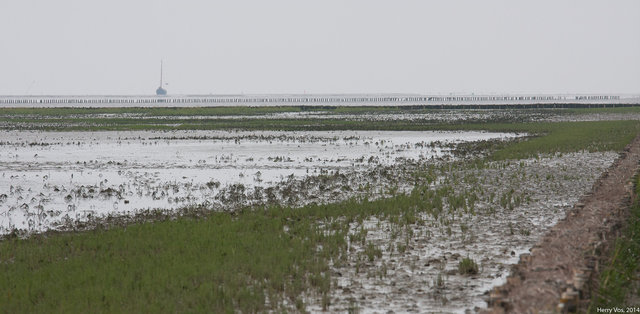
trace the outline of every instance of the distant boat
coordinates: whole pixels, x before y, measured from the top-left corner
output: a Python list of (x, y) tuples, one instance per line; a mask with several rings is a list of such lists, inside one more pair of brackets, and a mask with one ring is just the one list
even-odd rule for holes
[(161, 65), (160, 82), (160, 86), (158, 87), (156, 91), (156, 95), (160, 96), (164, 96), (167, 95), (167, 90), (162, 87), (163, 85), (163, 63), (161, 59)]

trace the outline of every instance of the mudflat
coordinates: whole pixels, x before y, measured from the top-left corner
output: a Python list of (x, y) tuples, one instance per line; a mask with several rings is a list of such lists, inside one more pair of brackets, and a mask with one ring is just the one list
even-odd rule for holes
[(640, 136), (634, 139), (620, 154), (619, 158), (602, 175), (593, 186), (592, 192), (588, 193), (568, 212), (567, 216), (553, 227), (528, 254), (521, 255), (519, 263), (515, 265), (506, 284), (492, 290), (488, 312), (497, 313), (503, 312), (528, 313), (539, 311), (554, 311), (563, 306), (579, 309), (587, 306), (592, 292), (597, 290), (600, 266), (606, 257), (605, 253), (610, 248), (629, 214), (628, 207), (632, 190), (631, 179), (637, 171), (640, 158)]

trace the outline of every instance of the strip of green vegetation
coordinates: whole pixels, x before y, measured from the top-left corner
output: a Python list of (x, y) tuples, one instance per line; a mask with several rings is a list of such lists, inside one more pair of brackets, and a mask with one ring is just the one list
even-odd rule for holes
[(526, 158), (543, 154), (566, 153), (584, 150), (592, 152), (599, 151), (621, 151), (640, 131), (640, 121), (598, 121), (596, 122), (539, 123), (505, 124), (488, 124), (482, 128), (486, 130), (504, 132), (515, 132), (532, 134), (537, 136), (526, 141), (520, 141), (514, 145), (510, 145), (496, 152), (492, 157), (497, 160)]
[[(330, 299), (326, 297), (334, 282), (328, 265), (346, 262), (348, 225), (375, 215), (398, 225), (419, 224), (421, 212), (436, 217), (444, 215), (443, 202), (450, 202), (450, 210), (470, 210), (468, 200), (459, 198), (455, 189), (448, 187), (434, 189), (430, 187), (435, 175), (426, 168), (413, 192), (374, 201), (354, 200), (329, 205), (309, 205), (302, 208), (278, 207), (248, 209), (232, 213), (211, 213), (204, 216), (187, 216), (179, 219), (140, 223), (126, 227), (34, 236), (28, 239), (6, 239), (0, 242), (0, 311), (5, 313), (28, 312), (260, 312), (294, 307), (300, 311), (305, 308), (302, 293), (308, 293), (322, 300), (322, 306), (330, 307)], [(449, 125), (449, 129), (481, 129), (537, 133), (541, 135), (529, 141), (539, 141), (534, 146), (521, 141), (505, 147), (493, 155), (502, 158), (535, 155), (539, 153), (567, 152), (581, 150), (609, 150), (624, 146), (638, 131), (638, 122), (617, 122)], [(380, 256), (380, 250), (369, 243), (363, 260), (374, 260)]]
[[(634, 304), (626, 303), (626, 298), (632, 294), (636, 294), (636, 299), (640, 298), (640, 290), (637, 284), (638, 279), (637, 274), (640, 269), (640, 176), (636, 176), (635, 185), (635, 200), (631, 207), (631, 213), (628, 224), (623, 235), (616, 240), (610, 264), (603, 271), (600, 278), (600, 285), (597, 294), (589, 308), (589, 313), (596, 313), (598, 308), (609, 308), (618, 307), (626, 310), (626, 306), (632, 307), (638, 304)], [(630, 291), (633, 287), (637, 291)]]
[(302, 106), (231, 106), (209, 107), (107, 107), (93, 108), (83, 107), (41, 108), (0, 108), (0, 116), (42, 116), (57, 117), (87, 115), (123, 115), (130, 114), (142, 116), (218, 116), (241, 115), (261, 115), (278, 113), (297, 112), (322, 112), (328, 114), (355, 114), (378, 113), (420, 113), (437, 112), (441, 110), (421, 106)]
[(601, 108), (576, 108), (564, 109), (567, 113), (582, 114), (605, 113), (614, 113), (618, 114), (633, 113), (640, 113), (640, 106), (631, 106), (629, 107), (623, 107), (605, 108), (599, 107)]
[[(596, 109), (510, 109), (508, 115), (496, 115), (486, 120), (481, 118), (451, 123), (444, 121), (446, 115), (438, 118), (428, 115), (418, 119), (379, 120), (375, 118), (377, 114), (395, 113), (400, 114), (439, 113), (452, 111), (418, 107), (323, 107), (290, 106), (286, 107), (221, 107), (155, 108), (0, 108), (0, 128), (5, 129), (22, 129), (52, 131), (149, 130), (166, 130), (170, 129), (193, 130), (224, 130), (231, 129), (254, 130), (418, 130), (487, 129), (502, 131), (510, 129), (537, 134), (536, 130), (546, 132), (551, 124), (539, 123), (529, 124), (525, 127), (510, 127), (515, 123), (522, 122), (532, 115), (562, 114), (573, 113), (578, 114), (640, 112), (640, 107)], [(303, 116), (296, 118), (258, 118), (254, 116), (278, 113), (298, 113), (304, 111), (320, 111), (329, 115), (349, 115), (345, 117), (324, 119), (307, 118)]]
[[(222, 106), (200, 107), (98, 107), (94, 108), (88, 107), (32, 108), (0, 108), (0, 116), (26, 116), (55, 116), (109, 114), (113, 115), (132, 114), (144, 116), (194, 116), (199, 115), (208, 116), (243, 115), (258, 115), (288, 112), (311, 112), (318, 111), (329, 114), (408, 113), (437, 113), (443, 110), (429, 106), (320, 106), (315, 106), (302, 105), (298, 106)], [(538, 108), (518, 109), (514, 108), (506, 109), (493, 109), (496, 110), (507, 110), (515, 112), (542, 113), (566, 113), (579, 114), (602, 113), (640, 113), (640, 106), (627, 106), (625, 107), (612, 107), (606, 108), (602, 107), (586, 108)], [(487, 109), (453, 109), (463, 111), (484, 111)]]
[(472, 142), (467, 144), (472, 148), (477, 146), (481, 149), (485, 149), (489, 146), (489, 150), (494, 152), (488, 157), (493, 160), (522, 159), (552, 154), (585, 151), (595, 152), (600, 151), (621, 151), (640, 131), (640, 121), (591, 121), (587, 122), (541, 122), (519, 123), (482, 123), (451, 125), (439, 125), (438, 130), (479, 130), (499, 132), (525, 133), (531, 135), (525, 140), (519, 140), (514, 143), (494, 142)]

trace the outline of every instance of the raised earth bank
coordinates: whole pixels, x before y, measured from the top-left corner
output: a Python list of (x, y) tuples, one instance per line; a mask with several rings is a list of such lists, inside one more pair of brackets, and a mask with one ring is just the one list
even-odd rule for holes
[(621, 230), (630, 214), (629, 210), (632, 191), (632, 178), (637, 171), (640, 158), (640, 135), (628, 145), (613, 164), (598, 180), (594, 185), (591, 192), (586, 194), (567, 214), (566, 218), (558, 222), (529, 253), (520, 255), (519, 263), (514, 266), (506, 284), (495, 288), (490, 294), (489, 309), (484, 312), (495, 313), (507, 312), (522, 313), (530, 313), (542, 311), (559, 312), (581, 312), (586, 311), (590, 301), (598, 290), (600, 274), (605, 266), (615, 240), (620, 234)]

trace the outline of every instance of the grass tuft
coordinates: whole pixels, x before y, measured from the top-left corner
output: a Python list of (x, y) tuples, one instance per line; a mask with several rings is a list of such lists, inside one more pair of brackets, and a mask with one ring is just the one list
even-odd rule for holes
[(458, 270), (460, 274), (465, 275), (473, 275), (478, 274), (479, 270), (477, 263), (472, 259), (468, 257), (464, 257), (459, 263), (458, 266)]

